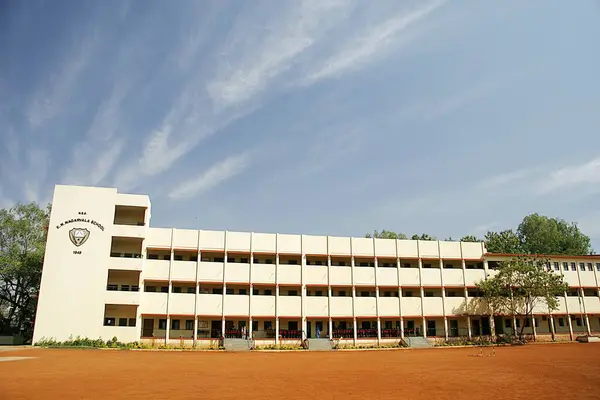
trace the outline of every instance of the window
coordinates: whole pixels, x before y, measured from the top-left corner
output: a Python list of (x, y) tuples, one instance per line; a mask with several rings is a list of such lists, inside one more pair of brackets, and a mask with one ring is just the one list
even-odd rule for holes
[(265, 262), (265, 264), (273, 264), (273, 260), (271, 259), (266, 259)]
[(411, 291), (405, 291), (404, 296), (405, 297), (413, 297), (413, 292)]
[(564, 327), (564, 319), (561, 317), (559, 318), (558, 319), (559, 326)]
[(158, 254), (148, 254), (147, 258), (150, 259), (152, 259), (157, 260), (158, 258)]
[(130, 290), (134, 292), (138, 292), (139, 290), (139, 286), (137, 285), (132, 285)]
[(104, 317), (104, 326), (115, 326), (115, 318), (110, 317), (106, 317), (105, 319)]
[(298, 260), (288, 260), (287, 264), (290, 265), (298, 265)]
[(588, 263), (587, 265), (588, 269), (588, 271), (593, 271), (593, 265), (592, 263)]
[(383, 298), (384, 297), (391, 297), (391, 293), (390, 291), (385, 291), (384, 294)]
[(188, 330), (193, 330), (194, 328), (194, 320), (186, 320), (185, 325), (185, 329)]
[(136, 325), (136, 318), (129, 318), (128, 321), (128, 326), (131, 327), (135, 327)]
[(297, 290), (289, 290), (288, 292), (288, 296), (298, 296), (298, 294)]
[(165, 319), (159, 319), (159, 330), (166, 330), (167, 324), (167, 320)]
[(511, 328), (511, 320), (509, 319), (505, 319), (505, 328)]
[(233, 257), (227, 257), (227, 262), (230, 263), (235, 263), (236, 261), (234, 260), (237, 260)]
[(254, 331), (258, 331), (258, 321), (252, 321), (252, 329), (253, 333)]
[(107, 290), (110, 291), (117, 291), (118, 289), (118, 285), (112, 284), (108, 284), (107, 286)]
[(190, 287), (192, 286), (188, 287), (187, 288), (187, 293), (189, 293), (194, 294), (195, 292), (195, 287)]
[(432, 264), (425, 264), (424, 263), (423, 268), (432, 268)]
[(466, 267), (466, 269), (475, 269), (475, 266), (472, 264), (467, 264)]
[(596, 263), (596, 270), (600, 272), (600, 263)]
[(247, 290), (245, 289), (239, 289), (239, 295), (245, 295), (247, 294)]
[(221, 288), (213, 288), (212, 290), (212, 294), (223, 294), (223, 289)]
[(226, 288), (226, 294), (229, 295), (233, 295), (234, 293), (234, 289), (232, 288)]
[(448, 291), (447, 294), (448, 297), (456, 297), (456, 292), (454, 291)]
[(167, 286), (161, 286), (160, 291), (162, 293), (168, 293), (168, 291), (169, 287)]
[(269, 330), (272, 329), (272, 322), (270, 321), (265, 321), (264, 324), (264, 328), (265, 330)]
[(411, 264), (407, 263), (403, 264), (402, 263), (402, 268), (411, 268)]
[(575, 271), (577, 270), (576, 267), (576, 263), (572, 263), (570, 264), (571, 268), (571, 271)]
[(253, 290), (253, 295), (260, 295), (260, 290), (255, 288)]
[(525, 327), (530, 327), (530, 320), (531, 319), (527, 318), (525, 320)]
[(553, 264), (554, 268), (555, 271), (559, 271), (560, 270), (560, 266), (558, 262), (554, 262)]
[(426, 291), (425, 293), (425, 297), (434, 297), (434, 296), (433, 292), (429, 291)]
[(585, 269), (585, 263), (580, 263), (579, 266), (581, 271), (585, 271), (586, 267)]
[(296, 321), (289, 321), (288, 324), (288, 329), (291, 330), (298, 330), (298, 322)]
[(145, 288), (145, 292), (156, 292), (156, 287), (154, 286), (146, 286)]
[(451, 264), (447, 264), (446, 263), (445, 268), (449, 269), (453, 269), (455, 267)]
[(171, 323), (171, 329), (174, 330), (180, 330), (180, 320), (172, 320)]
[(268, 296), (272, 295), (272, 290), (268, 289), (265, 289), (264, 295)]
[(127, 326), (127, 318), (119, 318), (118, 325), (119, 326)]
[(315, 291), (315, 296), (323, 296), (323, 292), (322, 290), (319, 290)]
[(173, 293), (182, 293), (182, 287), (173, 287)]
[(338, 296), (343, 297), (347, 296), (346, 295), (346, 292), (344, 291), (338, 291)]
[(181, 255), (174, 255), (174, 258), (172, 258), (176, 261), (183, 261), (183, 256)]
[(563, 269), (564, 271), (568, 271), (568, 264), (567, 262), (563, 262)]
[(195, 262), (199, 261), (198, 260), (198, 255), (191, 255), (190, 257), (190, 261)]
[(249, 263), (249, 258), (241, 258), (240, 262), (243, 263)]

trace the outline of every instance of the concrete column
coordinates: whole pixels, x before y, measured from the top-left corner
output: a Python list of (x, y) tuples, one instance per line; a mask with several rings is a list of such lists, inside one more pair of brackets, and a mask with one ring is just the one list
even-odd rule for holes
[(422, 318), (422, 333), (423, 337), (427, 337), (426, 321), (426, 317), (424, 315)]
[(356, 318), (353, 318), (353, 342), (355, 346), (357, 342), (357, 322)]
[(276, 344), (280, 344), (279, 335), (279, 288), (278, 284), (275, 288), (275, 295), (276, 299), (275, 300), (276, 304), (275, 309), (275, 334)]
[(400, 320), (400, 330), (401, 328), (400, 332), (401, 338), (404, 338), (404, 329), (403, 318), (401, 315)]
[(470, 316), (467, 316), (467, 321), (468, 337), (470, 341), (472, 338), (471, 318)]
[(197, 337), (198, 324), (198, 320), (197, 316), (195, 316), (194, 321), (194, 327), (193, 338), (193, 342), (194, 346), (196, 345)]
[(444, 317), (444, 327), (445, 339), (447, 340), (449, 336), (448, 331), (448, 322), (447, 317)]
[(591, 329), (588, 315), (586, 314), (585, 313), (585, 318), (584, 322), (586, 326), (586, 328), (588, 335), (591, 335)]
[(535, 316), (532, 315), (531, 319), (531, 323), (533, 335), (534, 341), (537, 339), (537, 334), (536, 321)]
[(381, 322), (379, 318), (377, 320), (377, 337), (378, 345), (380, 344), (381, 340)]
[(226, 321), (224, 316), (222, 319), (221, 335), (224, 339), (226, 327)]
[(252, 330), (253, 320), (251, 316), (249, 318), (249, 326), (247, 328), (248, 333), (248, 337), (251, 341), (253, 337), (253, 328)]
[(567, 314), (566, 318), (568, 323), (570, 336), (570, 340), (573, 341), (574, 339), (573, 327), (572, 326), (571, 315), (569, 314)]
[(516, 336), (518, 333), (516, 320), (516, 316), (513, 315), (512, 317), (513, 329), (513, 336)]
[(167, 344), (169, 343), (170, 331), (170, 325), (171, 323), (170, 316), (167, 316), (166, 321), (166, 327), (165, 340), (165, 344)]
[(329, 340), (332, 340), (333, 338), (333, 322), (332, 318), (329, 318), (328, 323), (328, 334)]
[(550, 329), (551, 336), (553, 341), (555, 340), (556, 331), (555, 328), (553, 316), (550, 313), (549, 317), (549, 321)]

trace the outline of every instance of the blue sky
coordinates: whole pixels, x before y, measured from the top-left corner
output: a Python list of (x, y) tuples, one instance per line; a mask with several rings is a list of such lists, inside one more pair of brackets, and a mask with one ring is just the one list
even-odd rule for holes
[(537, 212), (577, 222), (600, 249), (600, 129), (600, 2), (549, 0), (483, 2), (476, 0), (454, 1), (267, 0), (263, 1), (12, 1), (2, 3), (0, 22), (0, 208), (21, 201), (49, 202), (55, 183), (118, 187), (120, 192), (150, 194), (154, 226), (359, 236), (372, 230), (385, 228), (412, 234), (425, 232), (444, 238), (515, 227), (526, 213)]

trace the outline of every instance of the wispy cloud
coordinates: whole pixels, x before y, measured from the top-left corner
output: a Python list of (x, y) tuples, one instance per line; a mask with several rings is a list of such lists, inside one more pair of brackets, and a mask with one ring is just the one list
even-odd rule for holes
[(71, 96), (77, 85), (82, 74), (91, 61), (92, 56), (98, 43), (98, 33), (94, 29), (82, 36), (78, 36), (74, 39), (73, 48), (68, 57), (62, 60), (53, 73), (48, 76), (46, 82), (40, 86), (39, 91), (35, 92), (26, 111), (29, 124), (34, 129), (39, 127), (59, 114), (67, 105)]
[(373, 61), (375, 57), (384, 54), (392, 44), (399, 44), (403, 41), (397, 39), (397, 35), (426, 17), (445, 3), (446, 0), (438, 0), (406, 13), (401, 13), (376, 26), (359, 33), (344, 46), (323, 62), (319, 68), (311, 72), (302, 80), (300, 84), (309, 85), (323, 79), (337, 77), (360, 66)]
[(543, 178), (536, 186), (540, 194), (545, 194), (554, 191), (561, 190), (566, 188), (578, 186), (584, 184), (595, 184), (600, 183), (600, 157), (587, 161), (586, 163), (566, 166), (550, 173), (549, 176)]
[[(242, 32), (232, 35), (235, 39), (222, 54), (223, 62), (219, 69), (219, 76), (207, 86), (208, 91), (217, 108), (227, 107), (247, 100), (263, 90), (273, 78), (290, 68), (297, 57), (314, 44), (327, 28), (343, 14), (343, 9), (352, 6), (353, 2), (348, 0), (307, 0), (298, 2), (292, 2), (292, 7), (272, 19), (266, 29), (259, 34), (260, 40), (252, 36), (247, 40), (240, 40), (247, 32)], [(245, 55), (236, 59), (232, 57), (232, 52), (236, 49), (236, 45), (246, 47)], [(248, 30), (248, 26), (244, 26), (240, 29)]]
[(250, 166), (250, 153), (245, 153), (228, 157), (212, 166), (198, 177), (182, 182), (172, 189), (169, 195), (170, 199), (176, 199), (180, 200), (202, 195), (202, 194), (229, 179), (240, 174)]

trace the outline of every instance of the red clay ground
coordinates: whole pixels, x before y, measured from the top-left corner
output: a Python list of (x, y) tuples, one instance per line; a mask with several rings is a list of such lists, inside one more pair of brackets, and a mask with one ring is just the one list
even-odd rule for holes
[(383, 351), (265, 353), (161, 352), (35, 349), (0, 353), (0, 357), (28, 356), (38, 358), (16, 361), (0, 362), (0, 400), (27, 399), (178, 399), (304, 399), (444, 399), (596, 399), (600, 398), (600, 344), (551, 344), (498, 348), (494, 357), (485, 356), (491, 349), (485, 348), (483, 357), (477, 357), (478, 349), (468, 348)]

